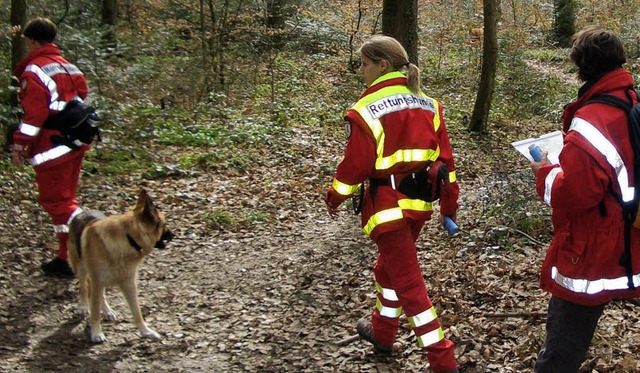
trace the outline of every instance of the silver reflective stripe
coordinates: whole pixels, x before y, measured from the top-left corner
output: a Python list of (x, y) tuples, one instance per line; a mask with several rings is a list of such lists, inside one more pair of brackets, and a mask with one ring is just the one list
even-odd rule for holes
[(393, 307), (387, 307), (383, 305), (382, 304), (378, 298), (376, 301), (376, 309), (379, 311), (380, 315), (389, 318), (398, 318), (402, 313), (402, 307), (395, 308)]
[[(598, 279), (594, 280), (578, 279), (567, 277), (559, 273), (558, 268), (554, 266), (551, 270), (551, 277), (557, 284), (566, 289), (576, 293), (591, 294), (596, 294), (603, 291), (624, 290), (628, 289), (628, 280), (627, 276), (623, 276), (611, 279)], [(633, 282), (636, 287), (640, 287), (640, 274), (632, 275)]]
[[(50, 94), (50, 100), (49, 109), (56, 111), (62, 111), (68, 102), (63, 101), (59, 101), (59, 95), (57, 91), (57, 85), (52, 78), (54, 76), (61, 73), (72, 75), (83, 75), (77, 67), (71, 64), (64, 64), (64, 68), (60, 63), (55, 62), (44, 66), (41, 68), (36, 65), (28, 65), (25, 70), (34, 73), (38, 78), (47, 88)], [(77, 97), (75, 99), (83, 101)]]
[(562, 171), (561, 167), (556, 167), (550, 171), (545, 180), (544, 200), (547, 204), (551, 205), (551, 201), (552, 189), (554, 181), (558, 174)]
[(40, 133), (40, 128), (36, 126), (22, 122), (21, 121), (19, 128), (20, 132), (28, 136), (36, 136)]
[(598, 129), (588, 122), (580, 118), (574, 118), (571, 123), (569, 131), (575, 131), (579, 133), (604, 156), (609, 164), (615, 171), (617, 176), (617, 180), (620, 187), (623, 201), (626, 202), (633, 200), (634, 196), (634, 188), (629, 187), (629, 173), (621, 157), (616, 148)]
[(440, 328), (424, 334), (420, 336), (417, 336), (417, 343), (420, 348), (426, 347), (436, 343), (444, 339), (444, 333), (441, 327)]
[(44, 152), (36, 155), (32, 158), (29, 161), (32, 166), (36, 166), (46, 162), (60, 157), (72, 151), (72, 149), (64, 145), (59, 146), (55, 147)]
[(34, 73), (42, 83), (46, 86), (49, 91), (50, 95), (50, 105), (51, 105), (58, 100), (57, 85), (53, 79), (38, 66), (33, 64), (27, 66), (25, 70)]
[(63, 64), (56, 62), (52, 62), (52, 63), (45, 65), (41, 68), (45, 74), (47, 74), (50, 78), (58, 74), (81, 75), (83, 75), (78, 68), (74, 65), (69, 63)]
[(67, 225), (69, 225), (73, 219), (75, 217), (84, 211), (80, 208), (76, 208), (73, 213), (72, 213), (67, 221)]
[[(366, 108), (372, 118), (377, 119), (394, 112), (410, 109), (414, 109), (418, 108), (436, 113), (436, 108), (432, 99), (423, 96), (419, 96), (413, 93), (398, 93), (393, 95), (382, 97), (379, 99), (366, 105)], [(376, 96), (381, 96), (381, 93), (376, 93)], [(397, 88), (392, 87), (391, 89), (397, 91)]]
[(422, 326), (434, 321), (437, 317), (436, 311), (433, 306), (427, 310), (416, 315), (408, 318), (410, 325), (414, 328)]
[(377, 292), (381, 294), (384, 299), (391, 301), (398, 301), (399, 299), (396, 293), (393, 289), (383, 288), (380, 284), (376, 282), (376, 284), (375, 284)]
[(63, 110), (67, 103), (68, 102), (62, 101), (55, 101), (50, 104), (49, 107), (52, 110), (59, 111)]
[(60, 225), (55, 225), (53, 226), (55, 234), (56, 233), (68, 233), (69, 231), (68, 225), (64, 224)]

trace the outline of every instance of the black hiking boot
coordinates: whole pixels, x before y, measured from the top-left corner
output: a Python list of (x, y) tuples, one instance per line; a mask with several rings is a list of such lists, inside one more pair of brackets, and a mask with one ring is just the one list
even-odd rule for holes
[(65, 278), (74, 278), (75, 276), (68, 262), (58, 257), (52, 260), (41, 264), (41, 269), (45, 275), (54, 277)]
[(366, 319), (362, 319), (357, 322), (356, 328), (360, 337), (365, 340), (369, 342), (374, 346), (374, 350), (378, 353), (387, 355), (391, 354), (393, 350), (391, 346), (384, 345), (375, 340), (373, 336), (372, 325), (370, 321)]

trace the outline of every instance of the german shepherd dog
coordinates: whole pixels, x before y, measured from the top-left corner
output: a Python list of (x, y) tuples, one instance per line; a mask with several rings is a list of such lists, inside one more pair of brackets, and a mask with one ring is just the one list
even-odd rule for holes
[(101, 343), (106, 340), (100, 325), (101, 313), (105, 320), (115, 320), (118, 316), (109, 306), (105, 297), (105, 288), (118, 286), (123, 293), (133, 316), (133, 320), (143, 338), (160, 339), (160, 335), (146, 324), (141, 313), (138, 301), (137, 284), (137, 268), (144, 258), (152, 252), (153, 248), (165, 249), (165, 241), (169, 241), (175, 236), (168, 228), (163, 214), (157, 210), (147, 192), (143, 188), (139, 194), (135, 207), (127, 213), (108, 217), (96, 210), (83, 211), (72, 219), (69, 225), (69, 239), (68, 244), (70, 264), (79, 281), (79, 310), (85, 314), (89, 311), (87, 331), (90, 342)]

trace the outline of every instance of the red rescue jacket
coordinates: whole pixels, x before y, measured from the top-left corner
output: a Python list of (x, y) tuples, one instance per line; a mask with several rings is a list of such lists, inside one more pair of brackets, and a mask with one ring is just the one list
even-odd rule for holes
[(83, 75), (77, 67), (65, 60), (55, 44), (50, 43), (34, 50), (16, 65), (13, 73), (20, 80), (20, 90), (18, 96), (24, 111), (24, 115), (19, 128), (13, 135), (14, 143), (28, 147), (28, 154), (29, 162), (37, 169), (52, 167), (71, 159), (82, 156), (89, 147), (84, 145), (79, 151), (74, 151), (63, 145), (57, 145), (51, 142), (51, 135), (60, 135), (59, 131), (43, 128), (44, 123), (50, 115), (54, 115), (63, 109), (67, 102), (75, 98), (86, 99), (88, 89), (86, 81)]
[(636, 290), (628, 290), (625, 268), (619, 263), (624, 250), (624, 223), (620, 206), (613, 196), (610, 190), (628, 199), (633, 196), (633, 152), (629, 141), (627, 117), (624, 111), (606, 104), (596, 103), (584, 104), (594, 96), (606, 93), (628, 100), (625, 93), (634, 86), (633, 78), (629, 72), (621, 68), (608, 73), (580, 95), (578, 99), (565, 107), (563, 114), (564, 145), (559, 157), (560, 165), (545, 165), (540, 168), (536, 180), (537, 193), (552, 207), (554, 236), (542, 266), (541, 288), (564, 300), (587, 306), (602, 304), (615, 298), (640, 297), (640, 230), (631, 228), (632, 265)]
[[(401, 72), (392, 72), (379, 78), (363, 93), (358, 102), (346, 114), (346, 125), (350, 132), (344, 158), (337, 168), (332, 187), (328, 191), (325, 200), (337, 206), (358, 190), (361, 184), (368, 179), (389, 179), (391, 175), (398, 175), (417, 171), (429, 162), (439, 160), (444, 161), (449, 171), (450, 193), (440, 197), (440, 214), (448, 216), (455, 216), (458, 206), (459, 185), (456, 181), (455, 166), (443, 115), (442, 105), (438, 101), (421, 94), (415, 94), (408, 89), (406, 77)], [(410, 198), (388, 185), (378, 187), (373, 199), (369, 189), (366, 191), (362, 209), (362, 229), (375, 241), (380, 234), (397, 229), (400, 220), (406, 218), (418, 220), (430, 218), (433, 210), (432, 203)]]

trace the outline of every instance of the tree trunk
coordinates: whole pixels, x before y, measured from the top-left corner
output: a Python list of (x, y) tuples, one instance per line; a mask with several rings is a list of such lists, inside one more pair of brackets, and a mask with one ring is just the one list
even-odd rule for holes
[(28, 8), (26, 0), (11, 0), (11, 13), (10, 18), (11, 26), (20, 26), (20, 31), (13, 36), (12, 40), (11, 63), (12, 63), (11, 70), (26, 54), (26, 46), (21, 36), (22, 35), (22, 28), (26, 25), (27, 8)]
[(410, 62), (416, 65), (419, 65), (418, 61), (417, 44), (418, 37), (417, 28), (418, 13), (417, 8), (417, 0), (383, 0), (382, 27), (382, 33), (395, 38), (403, 45), (408, 54)]
[[(27, 10), (28, 8), (26, 0), (11, 0), (11, 12), (10, 16), (11, 26), (19, 26), (21, 30), (13, 36), (11, 46), (11, 66), (10, 71), (13, 71), (13, 69), (21, 59), (25, 57), (27, 52), (25, 43), (21, 36), (22, 34), (22, 28), (26, 25)], [(15, 91), (10, 95), (10, 102), (13, 107), (18, 105), (17, 95)], [(15, 86), (19, 83), (13, 80), (11, 85)]]
[(559, 47), (567, 48), (572, 46), (572, 37), (575, 32), (575, 18), (576, 20), (575, 11), (576, 5), (574, 0), (554, 0), (554, 37)]
[(483, 0), (484, 16), (483, 60), (479, 88), (473, 112), (470, 123), (470, 130), (474, 132), (485, 132), (487, 129), (487, 124), (491, 107), (491, 102), (495, 84), (495, 79), (498, 53), (497, 38), (497, 26), (500, 9), (499, 0)]
[(284, 46), (285, 42), (283, 37), (286, 24), (287, 15), (289, 11), (289, 0), (268, 0), (266, 6), (266, 17), (265, 24), (272, 32), (267, 33), (268, 43), (271, 48), (280, 49)]
[(286, 15), (288, 11), (288, 0), (270, 0), (266, 3), (267, 11), (266, 25), (271, 28), (276, 29), (282, 29), (285, 27)]
[(116, 31), (118, 23), (118, 0), (102, 0), (102, 25), (107, 27), (107, 31), (105, 33), (102, 37), (105, 48), (111, 49), (115, 49), (117, 46), (117, 38)]

